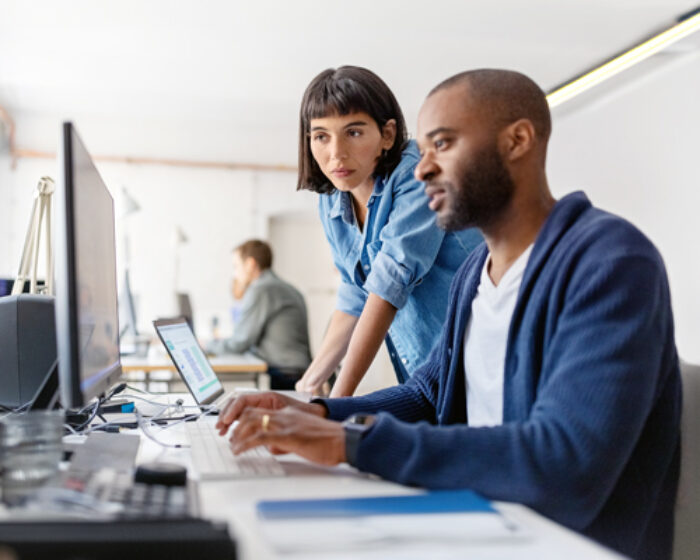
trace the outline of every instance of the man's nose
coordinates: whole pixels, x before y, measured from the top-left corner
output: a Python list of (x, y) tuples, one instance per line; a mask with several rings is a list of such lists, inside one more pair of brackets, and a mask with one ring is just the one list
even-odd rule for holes
[(431, 154), (425, 153), (421, 158), (415, 169), (414, 174), (417, 180), (427, 182), (434, 178), (439, 170), (439, 169)]

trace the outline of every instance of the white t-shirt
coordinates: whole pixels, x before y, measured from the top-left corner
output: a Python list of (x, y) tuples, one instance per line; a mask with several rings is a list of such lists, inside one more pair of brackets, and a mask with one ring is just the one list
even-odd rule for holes
[(519, 288), (533, 245), (530, 245), (508, 269), (496, 287), (487, 273), (492, 257), (488, 256), (482, 270), (479, 287), (471, 307), (471, 316), (465, 331), (464, 342), (464, 357), (466, 396), (469, 426), (491, 426), (503, 424), (503, 381), (507, 340), (512, 314), (516, 305)]

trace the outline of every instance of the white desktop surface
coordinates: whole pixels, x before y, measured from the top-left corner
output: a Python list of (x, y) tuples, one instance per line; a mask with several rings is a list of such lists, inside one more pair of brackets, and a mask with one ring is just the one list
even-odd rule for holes
[[(507, 517), (527, 530), (529, 537), (485, 542), (467, 542), (462, 538), (448, 543), (443, 534), (440, 538), (362, 549), (344, 547), (340, 542), (337, 550), (308, 550), (301, 554), (280, 554), (273, 549), (264, 533), (263, 521), (256, 516), (256, 503), (262, 500), (349, 497), (411, 494), (418, 490), (396, 484), (365, 475), (346, 465), (331, 468), (316, 466), (296, 456), (288, 455), (280, 458), (288, 474), (286, 477), (197, 482), (200, 513), (203, 517), (226, 521), (237, 543), (240, 560), (249, 560), (319, 558), (365, 560), (469, 558), (534, 560), (553, 559), (581, 560), (614, 559), (620, 556), (518, 504), (498, 502), (493, 505)], [(188, 449), (163, 448), (144, 437), (139, 453), (139, 461), (156, 460), (177, 462), (189, 466)], [(185, 442), (182, 428), (177, 426), (158, 434), (159, 439), (173, 443)], [(462, 537), (463, 531), (461, 522), (454, 527), (455, 538)], [(306, 526), (309, 533), (313, 536), (314, 523), (310, 520)], [(210, 417), (206, 421), (216, 422), (215, 418)]]
[[(266, 371), (267, 365), (264, 361), (250, 353), (242, 354), (226, 354), (208, 358), (209, 362), (214, 370), (218, 372), (249, 372)], [(148, 370), (165, 369), (176, 370), (169, 355), (164, 351), (157, 352), (149, 352), (148, 356), (140, 357), (132, 355), (126, 356), (122, 356), (120, 360), (122, 367), (125, 371), (136, 370)]]

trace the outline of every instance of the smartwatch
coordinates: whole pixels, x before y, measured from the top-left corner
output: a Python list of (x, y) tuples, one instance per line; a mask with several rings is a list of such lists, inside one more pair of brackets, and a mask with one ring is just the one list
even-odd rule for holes
[(353, 414), (342, 423), (345, 433), (345, 444), (346, 460), (350, 465), (355, 465), (358, 451), (361, 440), (372, 427), (375, 421), (376, 416), (372, 414)]

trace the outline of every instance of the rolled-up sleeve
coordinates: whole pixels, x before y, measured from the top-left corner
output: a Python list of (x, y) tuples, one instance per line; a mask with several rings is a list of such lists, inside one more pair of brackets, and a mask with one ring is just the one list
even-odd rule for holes
[(372, 268), (364, 285), (367, 291), (375, 294), (399, 309), (403, 307), (413, 290), (422, 280), (432, 267), (443, 242), (445, 232), (437, 227), (435, 214), (428, 208), (428, 198), (425, 194), (423, 184), (415, 179), (412, 168), (397, 177), (394, 185), (386, 185), (393, 188), (394, 196), (393, 205), (390, 217), (380, 235), (381, 247), (373, 257)]
[(356, 317), (360, 316), (364, 307), (368, 295), (358, 286), (342, 281), (337, 293), (336, 305), (336, 309), (343, 312)]
[(330, 246), (333, 262), (341, 277), (341, 283), (338, 290), (336, 300), (336, 309), (343, 312), (356, 317), (360, 316), (363, 310), (367, 297), (367, 293), (353, 281), (345, 265), (344, 260), (338, 250), (338, 242), (332, 227), (329, 216), (331, 205), (329, 195), (321, 195), (319, 198), (319, 212), (325, 235)]

